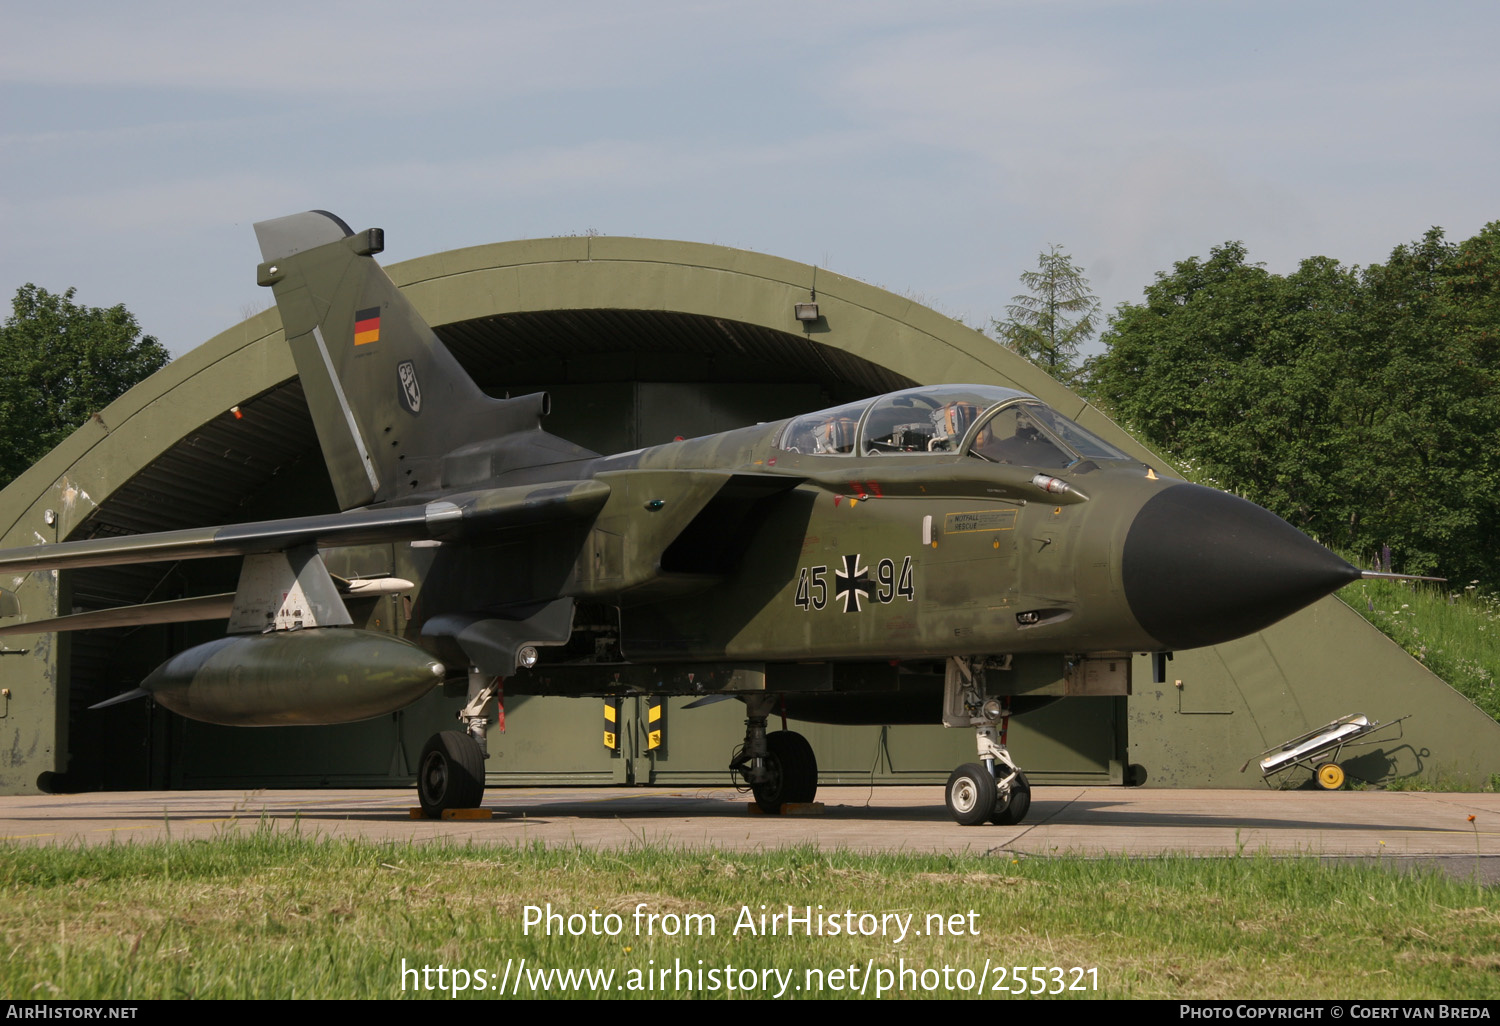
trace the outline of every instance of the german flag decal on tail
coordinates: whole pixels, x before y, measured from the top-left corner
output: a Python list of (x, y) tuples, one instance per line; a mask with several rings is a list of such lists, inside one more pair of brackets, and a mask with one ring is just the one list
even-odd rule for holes
[(355, 316), (354, 337), (354, 342), (356, 346), (372, 343), (378, 341), (380, 336), (380, 308), (376, 307), (358, 311)]

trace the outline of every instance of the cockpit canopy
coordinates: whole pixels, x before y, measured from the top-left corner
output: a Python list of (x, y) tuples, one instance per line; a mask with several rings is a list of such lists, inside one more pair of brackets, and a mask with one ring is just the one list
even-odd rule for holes
[(1001, 387), (977, 385), (945, 385), (909, 389), (795, 418), (787, 424), (776, 445), (787, 452), (817, 455), (963, 453), (987, 461), (1061, 470), (1082, 459), (1125, 460), (1130, 458), (1025, 392)]

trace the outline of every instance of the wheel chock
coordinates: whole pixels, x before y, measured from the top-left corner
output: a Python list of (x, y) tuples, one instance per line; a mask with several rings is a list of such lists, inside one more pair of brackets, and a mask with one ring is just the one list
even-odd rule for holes
[[(441, 816), (442, 820), (487, 820), (493, 818), (493, 810), (481, 808), (473, 809), (448, 809), (442, 811)], [(420, 807), (409, 808), (409, 819), (421, 819), (428, 818)]]

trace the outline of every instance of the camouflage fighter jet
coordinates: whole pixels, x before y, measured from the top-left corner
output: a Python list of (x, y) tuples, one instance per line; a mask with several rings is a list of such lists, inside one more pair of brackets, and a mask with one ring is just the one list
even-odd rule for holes
[[(343, 723), (396, 711), (454, 676), (469, 681), (460, 729), (434, 735), (418, 761), (418, 797), (428, 813), (478, 805), (484, 786), (486, 711), (501, 682), (509, 695), (695, 695), (744, 701), (747, 729), (731, 763), (768, 813), (815, 798), (816, 756), (800, 733), (766, 730), (773, 715), (846, 723), (941, 722), (975, 731), (977, 760), (953, 771), (945, 801), (958, 823), (1018, 823), (1027, 812), (1031, 787), (1003, 744), (1007, 718), (1065, 696), (1129, 694), (1132, 656), (1215, 644), (1258, 631), (1361, 576), (1361, 572), (1259, 506), (1213, 489), (1164, 478), (1029, 395), (1007, 388), (959, 384), (913, 388), (782, 421), (615, 455), (598, 455), (546, 432), (547, 394), (495, 399), (477, 387), (372, 257), (384, 247), (379, 228), (356, 233), (331, 213), (307, 212), (257, 224), (260, 284), (272, 287), (342, 513), (46, 545), (0, 552), (0, 569), (17, 572), (236, 555), (244, 558), (237, 592), (7, 625), (8, 634), (228, 617), (227, 636), (170, 657), (137, 689), (181, 716), (228, 725)], [(319, 552), (369, 544), (397, 544), (399, 575), (336, 580)], [(411, 603), (400, 634), (355, 627), (349, 603), (387, 593)]]

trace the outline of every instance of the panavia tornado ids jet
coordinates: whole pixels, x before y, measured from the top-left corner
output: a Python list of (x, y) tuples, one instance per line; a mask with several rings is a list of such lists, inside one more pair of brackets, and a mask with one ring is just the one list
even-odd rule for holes
[[(3, 627), (10, 634), (227, 617), (226, 636), (172, 656), (137, 690), (182, 716), (224, 725), (331, 724), (383, 715), (408, 705), (452, 677), (469, 682), (459, 729), (434, 735), (419, 758), (418, 795), (428, 813), (477, 805), (483, 796), (487, 711), (501, 684), (510, 695), (693, 695), (743, 701), (747, 728), (730, 764), (768, 813), (815, 798), (818, 765), (808, 742), (796, 732), (766, 730), (769, 717), (880, 724), (934, 720), (976, 732), (977, 760), (953, 771), (945, 801), (960, 824), (1020, 822), (1030, 805), (1030, 786), (1004, 745), (1008, 717), (1068, 696), (1129, 694), (1132, 655), (1212, 645), (1260, 630), (1362, 575), (1265, 509), (1220, 491), (1164, 478), (1022, 391), (965, 383), (913, 388), (786, 420), (619, 454), (602, 456), (546, 432), (547, 394), (495, 399), (480, 390), (372, 258), (384, 247), (379, 228), (356, 233), (331, 213), (307, 212), (257, 224), (260, 284), (272, 287), (342, 513), (44, 545), (0, 552), (0, 568), (11, 573), (232, 555), (244, 557), (237, 592), (64, 616)], [(321, 552), (371, 544), (410, 546), (403, 576), (334, 577)], [(350, 609), (369, 596), (394, 594), (410, 605), (400, 633), (356, 627)]]

